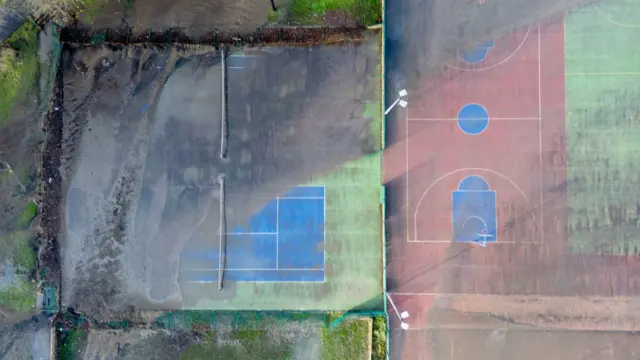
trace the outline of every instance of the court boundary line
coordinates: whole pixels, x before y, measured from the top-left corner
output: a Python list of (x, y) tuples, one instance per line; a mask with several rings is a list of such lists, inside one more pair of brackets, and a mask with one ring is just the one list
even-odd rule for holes
[(626, 24), (619, 22), (601, 10), (597, 3), (592, 4), (598, 14), (606, 21), (616, 26), (628, 29), (636, 29), (640, 28), (640, 25), (634, 25)]
[[(544, 243), (544, 233), (543, 210), (544, 206), (542, 188), (543, 190), (542, 133), (542, 110), (541, 67), (541, 37), (540, 24), (539, 21), (537, 25), (538, 87), (538, 117), (508, 118), (490, 118), (491, 120), (522, 121), (538, 121), (539, 149), (539, 165), (540, 219), (538, 222), (538, 213), (526, 194), (523, 191), (520, 186), (508, 177), (496, 171), (484, 168), (463, 168), (455, 170), (444, 175), (437, 179), (426, 188), (416, 206), (413, 218), (414, 222), (414, 227), (413, 240), (410, 231), (410, 217), (409, 213), (410, 203), (410, 196), (409, 188), (410, 184), (409, 173), (409, 125), (410, 121), (457, 121), (457, 118), (409, 118), (409, 106), (405, 109), (406, 169), (406, 204), (407, 212), (406, 216), (407, 228), (406, 232), (407, 242), (418, 243), (451, 243), (455, 242), (453, 239), (449, 240), (417, 240), (417, 214), (422, 201), (426, 194), (435, 184), (443, 179), (443, 178), (461, 171), (486, 171), (502, 177), (512, 184), (524, 196), (532, 211), (533, 219), (535, 223), (539, 223), (540, 239), (531, 241), (510, 241), (498, 242), (496, 233), (496, 240), (491, 244), (533, 244), (540, 245)], [(512, 55), (503, 61), (503, 63), (512, 58), (522, 47), (528, 38), (532, 27), (530, 24), (526, 35), (520, 45)], [(496, 207), (496, 226), (497, 224), (497, 205)], [(482, 69), (474, 69), (477, 71)]]
[[(283, 268), (279, 269), (271, 268), (228, 268), (224, 271), (315, 271), (324, 271), (324, 268), (320, 269), (314, 268), (316, 269), (294, 268)], [(191, 268), (189, 269), (180, 269), (179, 271), (207, 271), (218, 271), (214, 268)]]
[[(408, 243), (427, 244), (442, 244), (446, 243), (459, 244), (473, 244), (476, 242), (470, 241), (464, 242), (460, 241), (450, 240), (427, 240), (420, 239), (416, 240), (409, 240)], [(511, 245), (540, 245), (540, 242), (530, 241), (487, 241), (488, 245), (490, 242), (492, 246), (500, 244)]]
[(280, 199), (276, 197), (276, 270), (279, 269), (279, 234), (280, 236), (279, 227), (279, 215)]
[(540, 175), (539, 173), (540, 211), (540, 243), (544, 245), (544, 212), (543, 189), (543, 179), (544, 173), (543, 168), (542, 129), (542, 113), (543, 109), (542, 104), (541, 72), (541, 38), (540, 23), (538, 23), (537, 28), (538, 28), (537, 32), (538, 68), (538, 113), (539, 121), (538, 119), (539, 147), (539, 167)]
[(326, 281), (326, 271), (324, 271), (326, 268), (326, 237), (327, 239), (326, 230), (326, 222), (327, 224), (326, 217), (326, 187), (323, 191), (323, 236), (322, 240), (323, 248), (323, 281), (321, 282), (325, 283)]
[(445, 66), (456, 70), (468, 72), (479, 72), (492, 69), (505, 63), (513, 58), (521, 49), (524, 45), (528, 38), (531, 30), (531, 26), (530, 24), (524, 38), (517, 48), (515, 49), (513, 53), (501, 61), (495, 64), (483, 68), (473, 69), (467, 69), (453, 65), (449, 64), (445, 64)]
[[(432, 121), (436, 122), (441, 121), (455, 121), (464, 120), (462, 121), (469, 120), (480, 120), (477, 118), (408, 118), (407, 121), (413, 121), (411, 122), (422, 121)], [(539, 120), (539, 117), (493, 117), (489, 116), (488, 119), (490, 121), (535, 121)]]
[(567, 72), (569, 73), (565, 73), (565, 75), (570, 76), (639, 76), (640, 72)]

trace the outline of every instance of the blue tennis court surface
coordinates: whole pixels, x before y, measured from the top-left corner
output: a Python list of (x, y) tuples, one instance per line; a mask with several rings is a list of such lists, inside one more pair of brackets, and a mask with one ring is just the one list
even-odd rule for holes
[[(251, 217), (246, 228), (237, 227), (227, 233), (225, 280), (246, 281), (294, 282), (298, 281), (311, 282), (324, 281), (324, 271), (325, 255), (324, 251), (325, 189), (320, 186), (294, 188), (284, 195), (272, 200), (258, 213)], [(197, 264), (203, 264), (198, 269), (188, 270), (190, 282), (218, 282), (219, 250), (218, 237), (211, 240), (211, 249), (197, 252), (191, 251), (181, 253), (181, 259)]]

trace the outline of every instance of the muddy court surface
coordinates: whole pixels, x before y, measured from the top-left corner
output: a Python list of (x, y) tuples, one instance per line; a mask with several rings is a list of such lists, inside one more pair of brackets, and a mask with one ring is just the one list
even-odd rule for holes
[[(195, 268), (203, 265), (202, 259), (180, 258), (182, 248), (205, 250), (219, 243), (220, 205), (220, 174), (225, 176), (224, 204), (227, 230), (246, 225), (250, 216), (293, 187), (377, 150), (372, 120), (364, 115), (367, 102), (375, 103), (378, 55), (375, 36), (371, 42), (334, 47), (294, 48), (228, 49), (226, 61), (226, 113), (228, 124), (223, 127), (222, 64), (219, 51), (208, 48), (167, 49), (135, 47), (118, 49), (99, 47), (65, 49), (63, 56), (65, 91), (62, 175), (64, 180), (64, 236), (62, 240), (63, 302), (98, 316), (125, 305), (146, 308), (170, 308), (193, 307), (206, 297), (219, 297), (233, 307), (233, 284), (218, 294), (216, 280), (208, 287), (183, 289), (190, 280), (179, 270), (188, 262)], [(226, 147), (226, 157), (221, 159), (221, 146)]]

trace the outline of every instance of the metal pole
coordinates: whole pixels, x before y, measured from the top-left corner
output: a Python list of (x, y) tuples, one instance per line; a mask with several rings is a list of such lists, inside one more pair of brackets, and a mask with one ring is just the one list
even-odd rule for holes
[(220, 204), (219, 213), (219, 252), (218, 285), (218, 291), (221, 292), (223, 291), (223, 283), (224, 271), (226, 259), (226, 228), (225, 205), (225, 190), (224, 175), (218, 176)]
[(226, 69), (226, 57), (225, 48), (223, 45), (221, 48), (221, 91), (222, 95), (221, 108), (221, 127), (220, 158), (226, 161), (227, 149), (227, 133), (228, 129), (227, 116), (227, 102)]

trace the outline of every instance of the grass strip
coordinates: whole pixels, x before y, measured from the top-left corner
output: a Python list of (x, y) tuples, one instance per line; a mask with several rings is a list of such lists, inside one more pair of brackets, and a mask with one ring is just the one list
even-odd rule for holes
[(292, 0), (289, 5), (287, 13), (290, 21), (297, 24), (314, 25), (322, 24), (324, 17), (327, 13), (332, 11), (343, 12), (349, 15), (359, 22), (363, 26), (370, 26), (380, 23), (382, 17), (381, 4), (379, 0)]
[(38, 68), (37, 50), (38, 42), (38, 30), (36, 26), (30, 22), (26, 22), (8, 38), (4, 42), (0, 48), (0, 125), (2, 125), (8, 118), (17, 98), (21, 97), (34, 85)]

